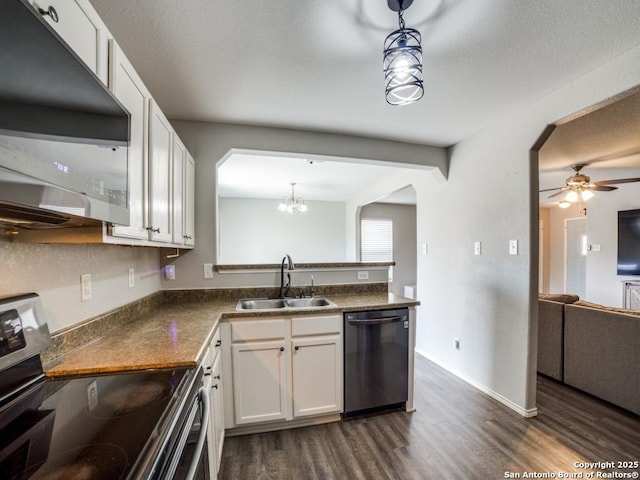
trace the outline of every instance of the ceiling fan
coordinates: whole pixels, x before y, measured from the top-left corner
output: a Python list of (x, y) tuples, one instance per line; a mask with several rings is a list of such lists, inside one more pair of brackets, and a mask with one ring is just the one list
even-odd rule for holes
[(566, 179), (565, 186), (541, 190), (540, 192), (554, 191), (559, 190), (547, 198), (552, 198), (568, 192), (565, 201), (570, 202), (575, 202), (579, 200), (585, 201), (594, 196), (592, 191), (612, 191), (618, 188), (609, 185), (627, 183), (640, 182), (640, 178), (630, 178), (609, 180), (599, 181), (592, 183), (590, 177), (580, 172), (587, 164), (575, 164), (570, 167), (575, 171), (574, 175)]

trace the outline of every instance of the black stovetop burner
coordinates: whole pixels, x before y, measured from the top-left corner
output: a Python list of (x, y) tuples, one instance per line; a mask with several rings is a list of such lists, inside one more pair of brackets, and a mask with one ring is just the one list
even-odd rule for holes
[(57, 380), (43, 379), (35, 383), (19, 396), (8, 400), (0, 408), (0, 480), (8, 479), (115, 480), (135, 477), (155, 441), (161, 433), (160, 426), (167, 423), (166, 417), (171, 411), (169, 405), (183, 393), (189, 370), (155, 371)]

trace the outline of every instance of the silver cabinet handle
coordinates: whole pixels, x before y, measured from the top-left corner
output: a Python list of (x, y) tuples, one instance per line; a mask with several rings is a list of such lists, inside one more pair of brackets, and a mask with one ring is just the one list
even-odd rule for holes
[(154, 228), (151, 226), (152, 227), (148, 227), (145, 229), (154, 233), (160, 233), (160, 229), (158, 228)]

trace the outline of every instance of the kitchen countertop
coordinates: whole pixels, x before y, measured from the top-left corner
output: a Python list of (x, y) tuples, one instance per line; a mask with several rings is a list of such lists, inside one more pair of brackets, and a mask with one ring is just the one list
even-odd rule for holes
[(117, 335), (112, 331), (90, 343), (68, 353), (56, 364), (46, 371), (47, 377), (60, 377), (136, 371), (151, 369), (165, 369), (197, 366), (204, 357), (206, 348), (210, 343), (219, 322), (234, 318), (336, 313), (366, 309), (384, 309), (420, 305), (417, 301), (386, 293), (350, 295), (332, 295), (328, 297), (337, 307), (324, 307), (243, 311), (235, 311), (237, 300), (219, 299), (170, 304), (166, 303), (139, 317), (117, 330)]

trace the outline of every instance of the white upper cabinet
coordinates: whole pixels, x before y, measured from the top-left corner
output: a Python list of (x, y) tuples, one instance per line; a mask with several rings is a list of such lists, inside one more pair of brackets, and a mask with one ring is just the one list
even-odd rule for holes
[(149, 182), (149, 224), (150, 240), (160, 242), (172, 243), (171, 197), (170, 192), (172, 170), (173, 130), (170, 124), (154, 100), (151, 99), (150, 105), (148, 174)]
[(109, 85), (112, 92), (130, 113), (130, 142), (128, 155), (129, 198), (130, 220), (130, 226), (113, 226), (112, 236), (147, 240), (149, 236), (147, 229), (147, 212), (148, 194), (146, 172), (148, 150), (147, 145), (148, 106), (151, 96), (132, 66), (116, 42), (111, 39), (110, 44), (110, 78)]
[(184, 199), (183, 220), (184, 228), (183, 230), (184, 244), (191, 247), (195, 246), (195, 161), (187, 150), (185, 165)]
[(41, 12), (48, 23), (65, 41), (84, 62), (102, 81), (106, 85), (108, 81), (108, 41), (111, 36), (105, 25), (87, 0), (29, 0), (35, 9)]
[(173, 155), (172, 202), (173, 244), (180, 247), (192, 247), (194, 243), (194, 206), (195, 200), (194, 183), (195, 179), (194, 170), (194, 161), (184, 145), (180, 140), (178, 136), (174, 134)]
[(174, 244), (183, 244), (185, 235), (184, 230), (184, 212), (185, 204), (184, 200), (185, 178), (186, 148), (175, 134), (173, 145), (173, 167), (172, 190), (172, 218), (173, 228), (172, 235)]

